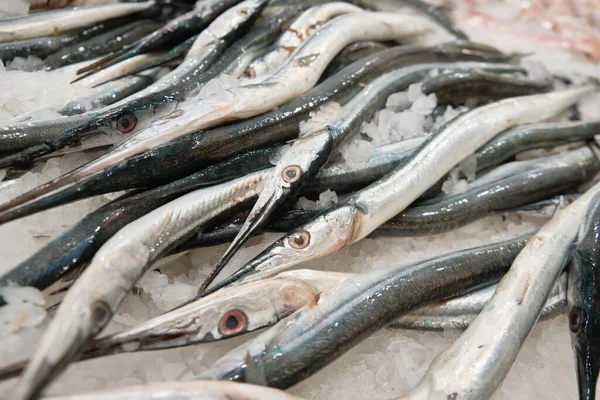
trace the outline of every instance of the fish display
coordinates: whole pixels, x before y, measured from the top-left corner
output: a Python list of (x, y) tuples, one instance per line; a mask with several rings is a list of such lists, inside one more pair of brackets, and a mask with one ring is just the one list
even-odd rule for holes
[[(506, 51), (476, 40), (473, 27), (485, 20), (494, 31), (505, 26), (486, 12), (478, 2), (440, 7), (421, 0), (203, 0), (159, 1), (89, 0), (36, 1), (0, 20), (0, 76), (9, 78), (46, 76), (74, 91), (55, 99), (41, 90), (23, 97), (0, 94), (0, 230), (32, 233), (33, 251), (18, 259), (11, 239), (0, 252), (8, 260), (0, 271), (0, 331), (6, 338), (0, 348), (0, 390), (9, 400), (60, 399), (299, 399), (307, 390), (284, 392), (321, 371), (374, 335), (407, 335), (376, 356), (390, 357), (399, 350), (413, 374), (399, 388), (387, 384), (397, 372), (377, 370), (376, 385), (386, 380), (387, 399), (487, 399), (496, 394), (537, 322), (564, 319), (563, 329), (570, 332), (574, 361), (572, 397), (594, 400), (600, 365), (597, 265), (600, 219), (600, 123), (596, 111), (600, 81), (584, 59), (581, 73), (561, 72), (571, 61), (537, 67), (538, 50), (516, 45)], [(117, 386), (66, 383), (93, 362), (98, 372), (112, 361), (145, 356), (149, 351), (163, 375), (146, 374), (147, 384), (127, 379), (149, 369), (123, 363)], [(571, 14), (542, 26), (557, 35), (576, 32), (593, 62), (592, 28), (569, 25), (568, 19), (580, 20), (587, 8), (563, 5), (551, 12)], [(434, 359), (414, 358), (408, 341), (438, 332), (449, 342)], [(532, 3), (518, 14), (531, 24), (544, 7)], [(161, 356), (178, 350), (186, 360), (182, 370)], [(566, 38), (564, 51), (574, 48)]]

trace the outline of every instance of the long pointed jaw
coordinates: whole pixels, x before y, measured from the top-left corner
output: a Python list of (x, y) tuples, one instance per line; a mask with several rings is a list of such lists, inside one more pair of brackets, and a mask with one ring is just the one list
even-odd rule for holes
[(200, 294), (205, 291), (244, 243), (262, 227), (268, 220), (271, 215), (287, 200), (289, 191), (284, 190), (274, 185), (269, 185), (263, 189), (258, 200), (238, 233), (224, 254), (199, 289)]

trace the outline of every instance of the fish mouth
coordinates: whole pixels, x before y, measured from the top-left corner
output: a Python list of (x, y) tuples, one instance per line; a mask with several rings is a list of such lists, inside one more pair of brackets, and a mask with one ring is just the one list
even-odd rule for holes
[(246, 264), (233, 274), (209, 288), (199, 292), (197, 298), (202, 298), (214, 293), (226, 287), (231, 285), (256, 271), (260, 266), (267, 263), (277, 256), (271, 251), (272, 246), (269, 246), (265, 251)]
[(264, 189), (237, 235), (209, 275), (200, 287), (199, 292), (203, 293), (246, 241), (267, 222), (269, 218), (288, 198), (289, 191), (283, 190), (276, 190), (265, 186)]

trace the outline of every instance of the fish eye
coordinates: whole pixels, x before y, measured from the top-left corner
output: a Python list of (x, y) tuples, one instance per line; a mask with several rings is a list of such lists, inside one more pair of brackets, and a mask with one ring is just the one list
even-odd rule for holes
[(573, 307), (570, 312), (569, 317), (569, 327), (571, 331), (571, 332), (576, 333), (578, 332), (581, 326), (582, 322), (583, 312), (581, 308), (577, 307)]
[(119, 131), (124, 134), (129, 133), (136, 127), (137, 123), (137, 119), (135, 115), (130, 113), (128, 113), (120, 116), (117, 121), (116, 126)]
[(255, 78), (256, 76), (256, 72), (254, 68), (250, 67), (248, 67), (243, 73), (244, 77), (249, 78)]
[(92, 306), (92, 319), (95, 325), (99, 326), (103, 326), (107, 323), (111, 316), (111, 312), (110, 308), (106, 302), (100, 301), (95, 301)]
[(224, 336), (230, 336), (238, 334), (244, 332), (247, 328), (248, 319), (245, 313), (236, 309), (234, 309), (227, 312), (222, 316), (220, 321), (218, 327), (219, 332)]
[(288, 183), (292, 183), (298, 180), (302, 174), (302, 170), (299, 166), (295, 165), (292, 165), (285, 168), (282, 173), (282, 177), (284, 181)]
[(294, 248), (297, 249), (303, 249), (307, 247), (310, 243), (310, 233), (306, 231), (299, 231), (301, 232), (296, 232), (292, 234), (292, 235), (288, 240), (289, 245)]

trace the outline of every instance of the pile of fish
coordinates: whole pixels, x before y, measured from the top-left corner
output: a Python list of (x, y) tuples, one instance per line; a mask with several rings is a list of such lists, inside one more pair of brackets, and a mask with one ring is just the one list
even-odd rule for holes
[[(56, 110), (61, 118), (37, 121), (25, 118), (0, 128), (0, 168), (6, 169), (6, 181), (17, 178), (37, 163), (74, 151), (105, 150), (100, 157), (0, 205), (0, 224), (93, 196), (122, 191), (126, 193), (91, 213), (0, 278), (0, 286), (32, 286), (48, 293), (67, 293), (52, 307), (50, 323), (32, 358), (0, 369), (0, 379), (20, 377), (9, 399), (35, 399), (71, 362), (121, 353), (170, 348), (225, 339), (268, 328), (218, 360), (195, 381), (152, 384), (59, 397), (63, 399), (294, 399), (282, 391), (314, 374), (384, 326), (423, 330), (464, 329), (458, 340), (434, 360), (422, 381), (401, 399), (478, 399), (490, 397), (500, 384), (538, 318), (550, 318), (568, 310), (581, 399), (593, 399), (600, 363), (599, 275), (600, 243), (600, 152), (593, 138), (600, 133), (600, 121), (581, 121), (576, 104), (599, 89), (593, 78), (576, 84), (529, 78), (520, 61), (526, 54), (508, 54), (470, 40), (451, 23), (444, 10), (416, 0), (327, 2), (318, 0), (208, 0), (171, 2), (150, 0), (137, 2), (106, 2), (66, 9), (63, 1), (37, 5), (29, 15), (0, 21), (0, 58), (5, 64), (17, 57), (37, 56), (45, 69), (74, 68), (79, 74), (75, 84), (96, 88)], [(449, 231), (493, 213), (527, 212), (542, 215), (550, 208), (553, 215), (538, 232), (413, 263), (357, 274), (291, 268), (345, 249), (363, 238), (381, 236), (423, 236)], [(193, 299), (160, 316), (113, 335), (100, 334), (144, 273), (194, 248), (231, 243)], [(390, 95), (416, 88), (424, 95), (435, 95), (440, 106), (461, 106), (464, 111), (445, 122), (443, 109), (433, 109), (427, 134), (373, 148), (365, 161), (340, 155), (355, 144), (365, 124), (384, 108)], [(216, 281), (223, 268), (250, 237), (265, 232), (284, 232), (283, 236), (232, 274)], [(316, 196), (332, 189), (341, 199), (323, 210), (295, 208), (300, 196)], [(299, 124), (330, 104), (340, 105), (337, 114), (304, 130)], [(442, 192), (442, 184), (456, 171), (466, 175), (468, 186), (455, 193)], [(545, 153), (514, 161), (517, 154), (545, 148)]]

